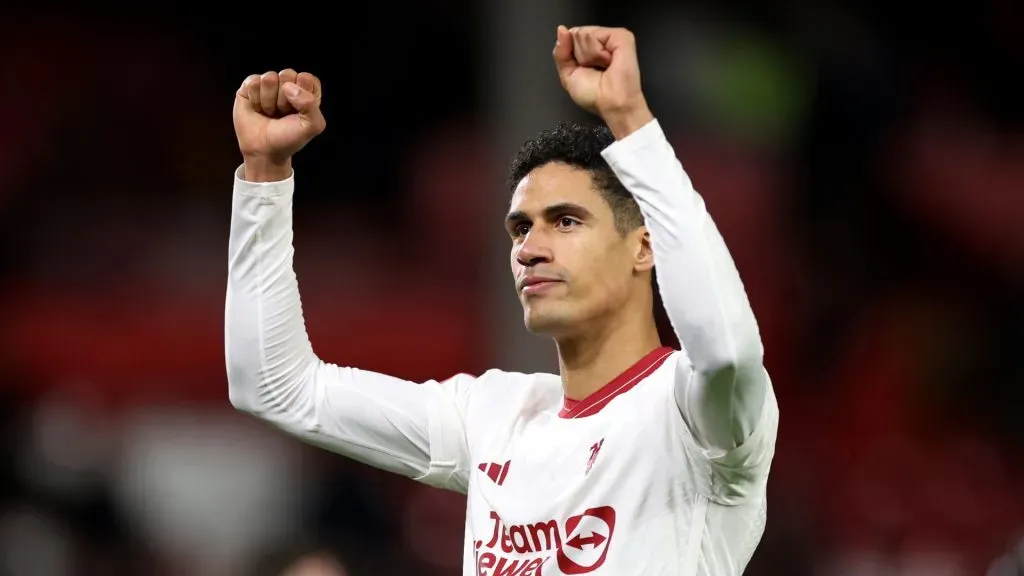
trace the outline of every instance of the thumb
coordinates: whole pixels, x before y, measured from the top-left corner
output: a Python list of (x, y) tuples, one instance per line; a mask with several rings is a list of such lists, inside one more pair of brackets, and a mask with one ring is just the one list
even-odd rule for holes
[(579, 67), (574, 55), (573, 36), (565, 26), (560, 25), (557, 29), (556, 34), (556, 43), (553, 52), (553, 58), (560, 79), (564, 82), (568, 76)]
[(322, 131), (326, 123), (319, 106), (319, 100), (314, 94), (309, 91), (304, 89), (293, 82), (287, 82), (283, 84), (282, 89), (288, 102), (293, 106), (298, 113), (301, 121), (303, 125), (314, 129), (318, 132)]

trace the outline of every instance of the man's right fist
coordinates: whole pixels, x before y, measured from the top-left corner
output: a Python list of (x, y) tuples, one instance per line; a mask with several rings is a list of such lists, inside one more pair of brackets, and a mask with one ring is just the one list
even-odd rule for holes
[(279, 73), (273, 72), (248, 76), (236, 93), (233, 112), (234, 126), (240, 149), (247, 166), (263, 163), (290, 168), (290, 158), (326, 128), (326, 122), (320, 110), (321, 95), (321, 82), (312, 74), (286, 69)]

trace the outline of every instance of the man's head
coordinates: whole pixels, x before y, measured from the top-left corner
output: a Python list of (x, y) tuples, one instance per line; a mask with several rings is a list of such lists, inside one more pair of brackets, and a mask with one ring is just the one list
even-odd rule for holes
[(653, 259), (646, 230), (638, 205), (601, 156), (601, 152), (615, 140), (606, 127), (563, 123), (552, 130), (543, 132), (525, 143), (512, 163), (508, 181), (512, 194), (506, 228), (512, 240), (511, 265), (528, 330), (557, 337), (570, 336), (595, 322), (613, 318), (622, 313), (650, 311)]

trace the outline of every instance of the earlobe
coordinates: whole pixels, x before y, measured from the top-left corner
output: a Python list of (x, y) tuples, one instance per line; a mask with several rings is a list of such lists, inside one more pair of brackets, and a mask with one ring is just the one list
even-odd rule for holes
[(644, 226), (638, 230), (639, 240), (636, 255), (636, 260), (634, 268), (636, 272), (646, 272), (652, 270), (654, 267), (653, 251), (651, 245), (649, 234)]

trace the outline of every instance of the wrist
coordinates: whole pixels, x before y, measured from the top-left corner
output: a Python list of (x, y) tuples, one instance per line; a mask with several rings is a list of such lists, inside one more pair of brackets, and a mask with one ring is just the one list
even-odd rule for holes
[(654, 120), (654, 116), (644, 100), (603, 113), (602, 118), (617, 140), (622, 140)]
[(263, 157), (249, 156), (245, 156), (243, 162), (244, 181), (255, 183), (270, 182), (278, 182), (289, 179), (292, 174), (292, 164), (290, 158), (283, 160), (273, 160)]

